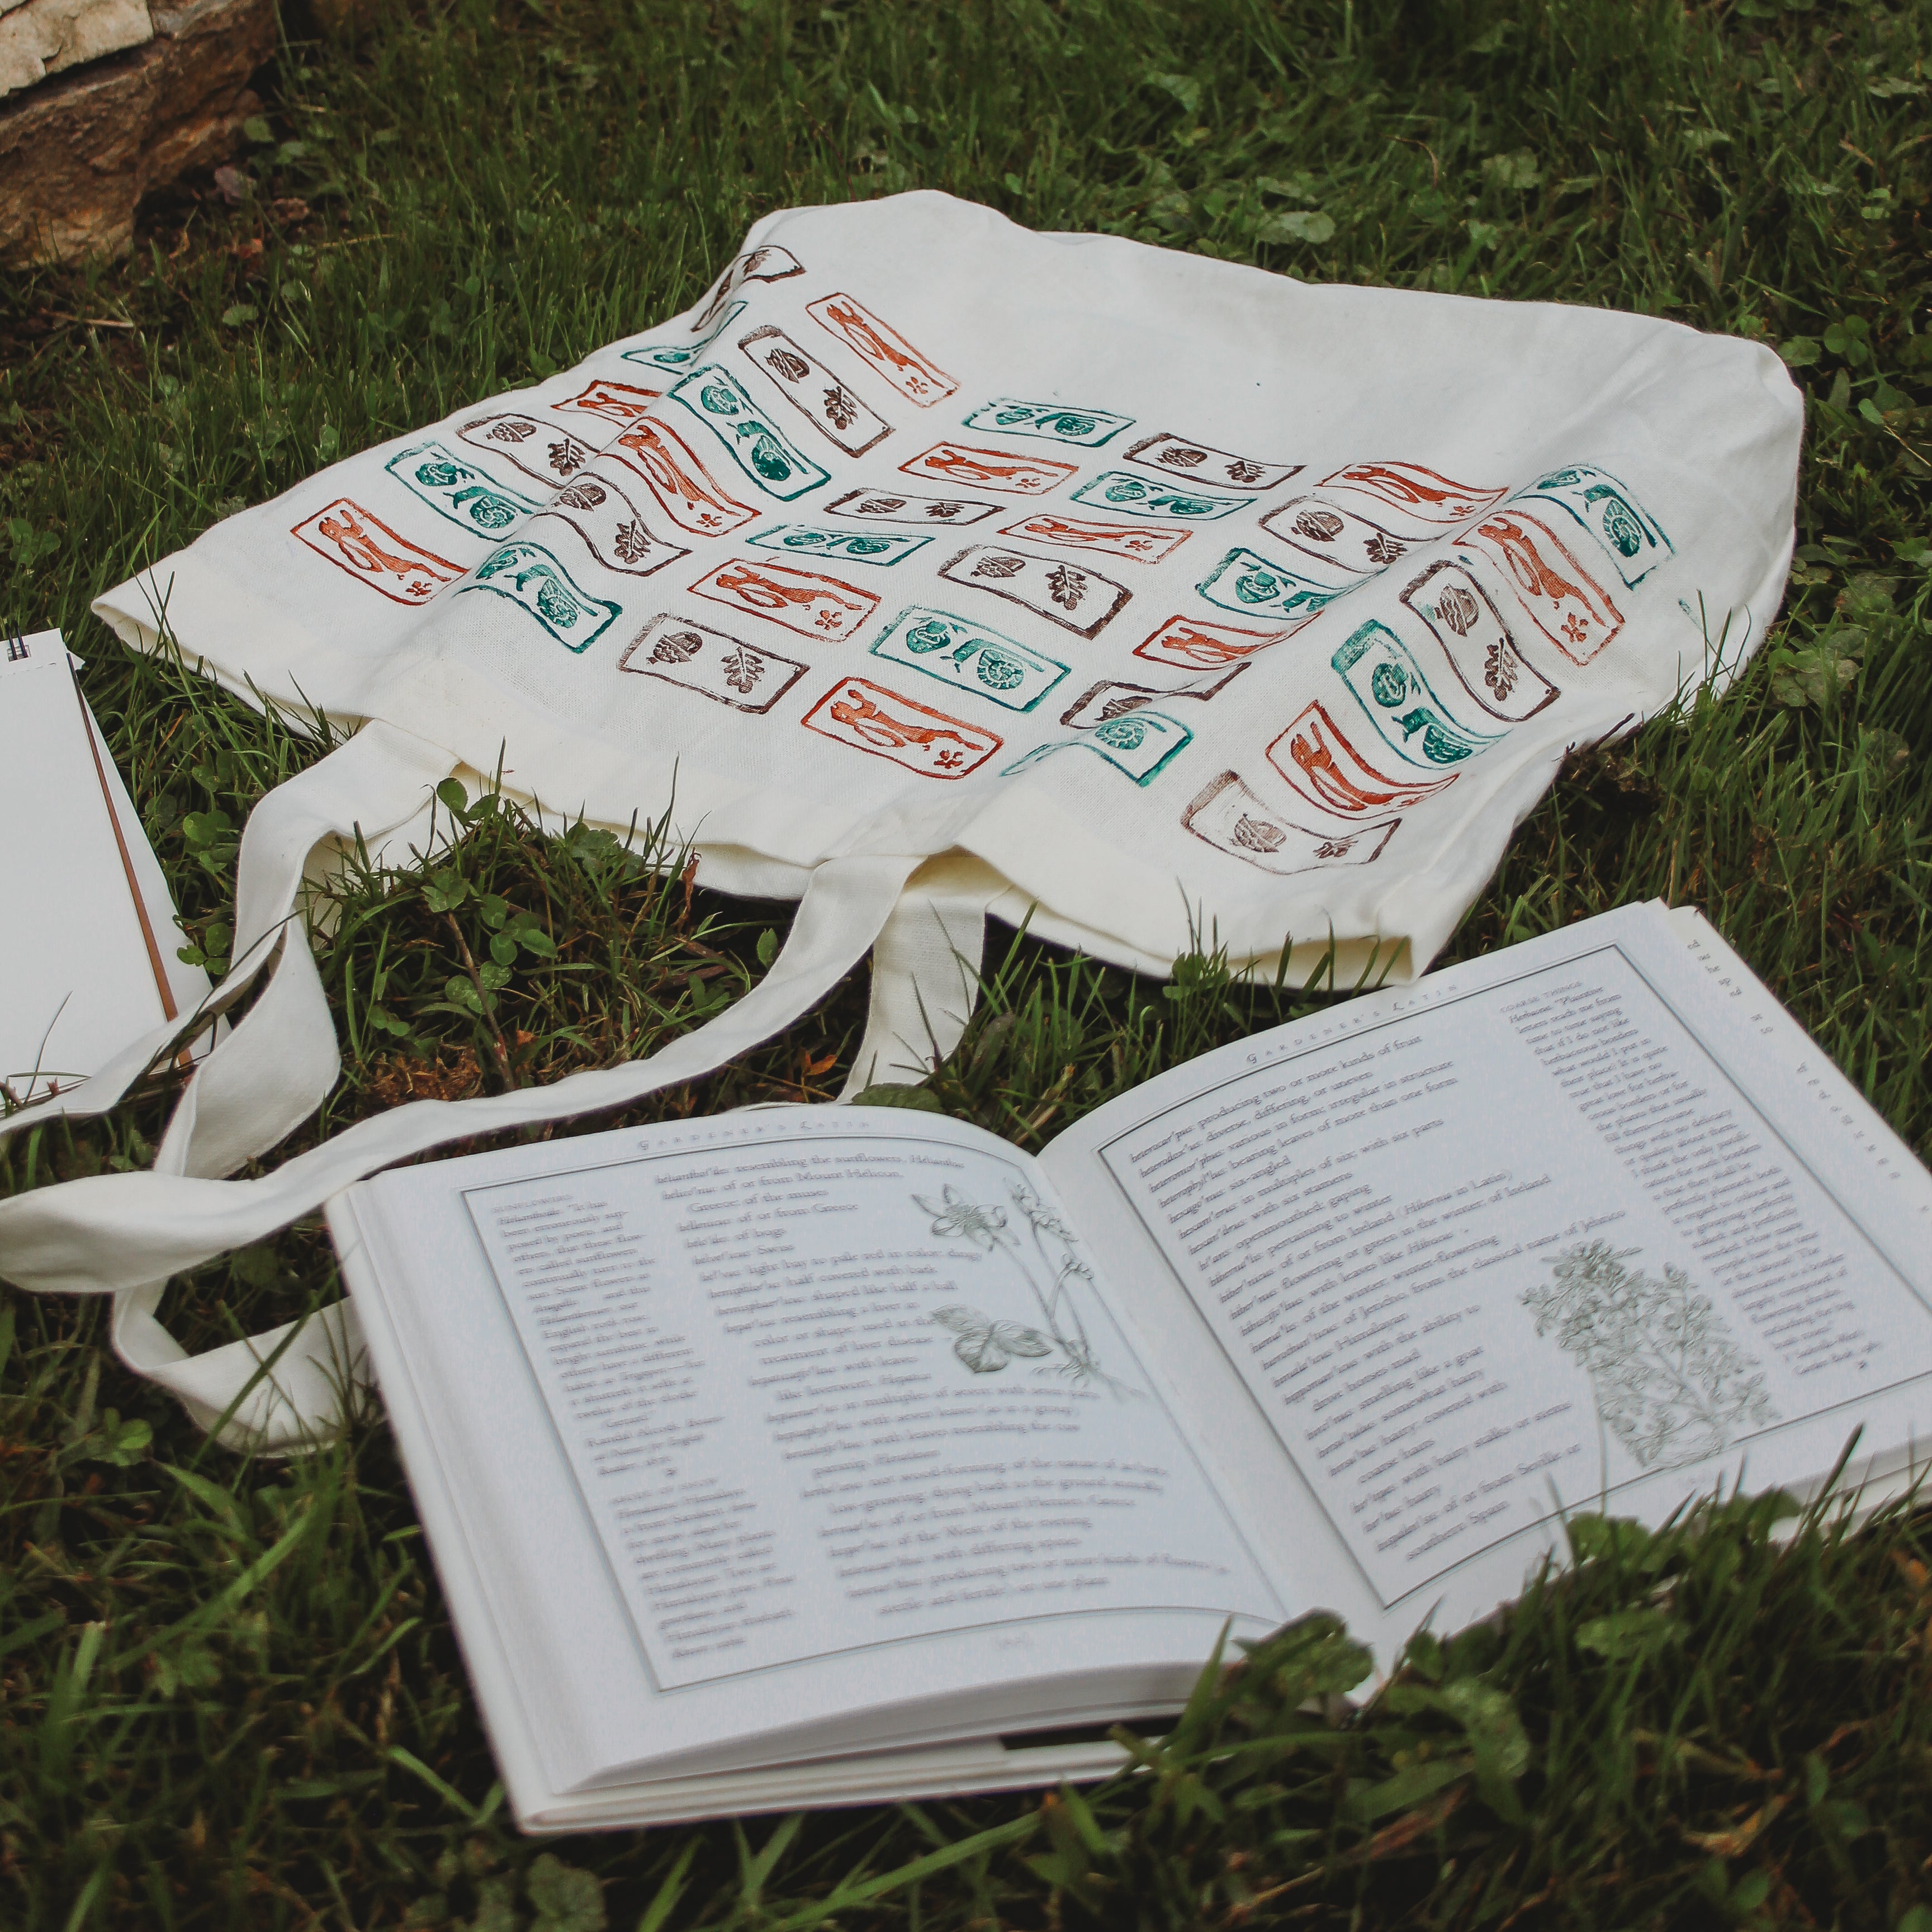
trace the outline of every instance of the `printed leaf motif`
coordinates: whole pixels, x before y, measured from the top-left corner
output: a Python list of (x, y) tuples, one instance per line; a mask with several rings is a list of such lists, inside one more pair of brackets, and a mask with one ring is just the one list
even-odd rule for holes
[(728, 683), (742, 694), (748, 694), (764, 674), (764, 666), (759, 658), (742, 646), (724, 659), (722, 667)]
[(549, 446), (548, 453), (552, 466), (560, 475), (571, 475), (589, 460), (590, 452), (586, 447), (574, 439), (566, 437)]
[(1082, 573), (1064, 566), (1055, 568), (1047, 579), (1054, 602), (1070, 611), (1076, 608), (1084, 595), (1088, 580)]
[(824, 391), (823, 402), (826, 416), (835, 426), (841, 429), (848, 428), (856, 418), (857, 410), (853, 398), (841, 388), (835, 386)]
[(1006, 1367), (1013, 1357), (1035, 1358), (1050, 1354), (1054, 1344), (1036, 1329), (1010, 1322), (992, 1319), (976, 1310), (956, 1304), (935, 1312), (932, 1320), (955, 1332), (954, 1354), (970, 1370), (976, 1374), (994, 1373)]
[(614, 541), (620, 561), (627, 564), (634, 563), (641, 560), (649, 551), (652, 540), (649, 532), (640, 520), (634, 520), (619, 530)]

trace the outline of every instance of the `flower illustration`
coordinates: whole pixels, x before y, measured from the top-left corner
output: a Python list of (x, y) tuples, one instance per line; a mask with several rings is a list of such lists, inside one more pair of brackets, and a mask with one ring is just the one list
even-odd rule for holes
[(976, 1205), (950, 1183), (944, 1186), (942, 1204), (935, 1204), (924, 1196), (913, 1197), (922, 1210), (933, 1216), (932, 1232), (940, 1237), (962, 1236), (990, 1251), (998, 1243), (1006, 1226), (1004, 1212), (996, 1208)]

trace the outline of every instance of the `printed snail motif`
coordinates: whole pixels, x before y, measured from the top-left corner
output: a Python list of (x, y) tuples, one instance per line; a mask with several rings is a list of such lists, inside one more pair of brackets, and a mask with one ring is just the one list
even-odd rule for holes
[(549, 635), (574, 653), (580, 654), (622, 614), (620, 604), (590, 594), (575, 583), (560, 560), (540, 545), (520, 538), (504, 544), (477, 566), (470, 580), (458, 585), (453, 596), (483, 591), (509, 601), (534, 619)]
[(1238, 546), (1227, 552), (1209, 575), (1196, 586), (1198, 594), (1210, 602), (1230, 610), (1308, 621), (1342, 592), (1334, 586), (1315, 583), (1244, 547)]
[(1014, 776), (1029, 770), (1046, 759), (1071, 748), (1085, 748), (1143, 787), (1150, 784), (1192, 741), (1192, 733), (1186, 726), (1162, 712), (1144, 706), (1100, 722), (1075, 737), (1054, 741), (1035, 748), (1005, 769), (1003, 776)]
[(1072, 493), (1072, 500), (1138, 518), (1170, 520), (1211, 521), (1252, 507), (1251, 498), (1152, 482), (1124, 471), (1106, 471), (1084, 483)]
[(1070, 674), (1068, 666), (987, 627), (940, 610), (916, 605), (901, 612), (870, 647), (870, 654), (905, 666), (1013, 711), (1030, 712)]
[(711, 430), (742, 472), (760, 490), (781, 500), (790, 501), (828, 483), (830, 474), (796, 448), (776, 428), (734, 376), (718, 364), (707, 364), (674, 385), (670, 396)]
[(814, 526), (798, 524), (774, 526), (746, 539), (752, 545), (795, 555), (819, 555), (881, 568), (895, 566), (934, 540), (928, 536), (909, 536), (890, 532), (835, 531)]
[(1362, 625), (1332, 654), (1331, 665), (1342, 676), (1384, 744), (1400, 758), (1427, 769), (1453, 767), (1501, 740), (1503, 734), (1479, 732), (1456, 722), (1429, 683), (1408, 648), (1385, 625), (1372, 620)]
[(624, 358), (666, 371), (683, 372), (700, 362), (744, 311), (746, 306), (743, 301), (734, 301), (696, 341), (633, 348), (620, 352)]
[(384, 466), (386, 472), (415, 496), (458, 526), (493, 542), (542, 507), (539, 502), (496, 483), (484, 471), (432, 440), (410, 448), (389, 458)]
[(1558, 507), (1592, 536), (1610, 559), (1625, 586), (1634, 587), (1675, 553), (1662, 528), (1639, 506), (1634, 497), (1616, 478), (1594, 466), (1579, 465), (1552, 471), (1511, 497), (1510, 503), (1535, 500)]
[(1087, 447), (1100, 447), (1132, 424), (1133, 418), (1105, 411), (1004, 398), (986, 404), (964, 418), (962, 426), (983, 432), (1030, 436)]

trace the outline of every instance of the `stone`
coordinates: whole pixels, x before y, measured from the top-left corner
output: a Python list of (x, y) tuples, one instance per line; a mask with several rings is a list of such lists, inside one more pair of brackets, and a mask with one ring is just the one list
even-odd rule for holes
[[(223, 160), (237, 144), (242, 122), (260, 106), (247, 83), (274, 51), (274, 0), (156, 0), (148, 10), (153, 33), (145, 43), (58, 73), (0, 101), (0, 254), (14, 259), (72, 262), (93, 255), (118, 255), (131, 245), (136, 211), (142, 196), (192, 170)], [(41, 2), (27, 0), (0, 14), (0, 28)]]
[(48, 75), (145, 44), (154, 37), (147, 0), (0, 0), (0, 98), (40, 82)]

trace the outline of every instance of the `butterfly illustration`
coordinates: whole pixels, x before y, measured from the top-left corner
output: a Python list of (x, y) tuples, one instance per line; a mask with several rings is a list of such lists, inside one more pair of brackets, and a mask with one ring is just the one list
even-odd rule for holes
[(1018, 1324), (989, 1318), (976, 1310), (956, 1304), (936, 1311), (932, 1319), (955, 1332), (954, 1353), (967, 1367), (977, 1375), (1002, 1370), (1013, 1357), (1036, 1358), (1049, 1354), (1053, 1346), (1050, 1338), (1037, 1330)]

